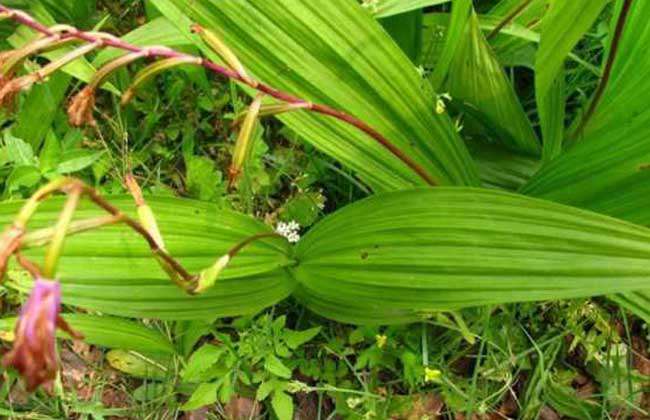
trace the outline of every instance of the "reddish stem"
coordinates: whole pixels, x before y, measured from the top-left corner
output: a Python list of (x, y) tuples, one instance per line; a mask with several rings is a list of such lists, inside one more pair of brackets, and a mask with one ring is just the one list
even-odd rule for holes
[(486, 37), (487, 40), (491, 40), (494, 37), (499, 34), (499, 33), (505, 26), (509, 24), (527, 8), (532, 2), (532, 0), (525, 0), (502, 20)]
[[(397, 147), (376, 130), (363, 121), (347, 113), (322, 104), (312, 104), (305, 109), (310, 109), (315, 112), (332, 117), (355, 127), (368, 135), (421, 177), (428, 185), (437, 185), (438, 183), (423, 167)], [(97, 42), (102, 42), (103, 46), (111, 47), (132, 52), (141, 52), (146, 51), (146, 56), (162, 58), (185, 58), (193, 56), (163, 47), (138, 47), (115, 37), (105, 37), (75, 29), (69, 32), (69, 36), (92, 43)], [(202, 59), (201, 65), (212, 72), (247, 85), (281, 101), (289, 103), (310, 103), (302, 99), (241, 75), (236, 71), (213, 62), (207, 59)], [(13, 20), (43, 34), (50, 35), (54, 34), (51, 30), (22, 11), (13, 9), (0, 5), (0, 12), (8, 13)]]
[(599, 103), (610, 80), (611, 74), (620, 43), (631, 6), (633, 0), (625, 0), (618, 19), (612, 39), (611, 48), (602, 77), (589, 107), (587, 111), (584, 115), (574, 137), (580, 135), (580, 134), (594, 114)]

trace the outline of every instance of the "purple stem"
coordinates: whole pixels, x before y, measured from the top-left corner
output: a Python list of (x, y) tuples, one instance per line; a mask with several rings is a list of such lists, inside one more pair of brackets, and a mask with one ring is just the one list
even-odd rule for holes
[[(427, 184), (435, 186), (439, 183), (419, 164), (372, 127), (363, 121), (347, 113), (322, 104), (313, 104), (307, 101), (264, 84), (244, 77), (236, 71), (222, 66), (207, 59), (202, 59), (201, 65), (212, 72), (247, 85), (281, 101), (296, 104), (308, 104), (307, 109), (317, 113), (329, 116), (355, 127), (368, 135), (421, 177)], [(136, 46), (114, 37), (102, 37), (86, 32), (75, 29), (66, 35), (92, 43), (100, 41), (106, 46), (132, 52), (141, 52), (146, 50), (149, 57), (168, 58), (184, 58), (193, 56), (163, 47), (152, 47), (144, 48)], [(8, 13), (10, 18), (17, 22), (29, 27), (36, 31), (46, 35), (54, 35), (49, 28), (38, 22), (26, 13), (0, 5), (0, 12)]]

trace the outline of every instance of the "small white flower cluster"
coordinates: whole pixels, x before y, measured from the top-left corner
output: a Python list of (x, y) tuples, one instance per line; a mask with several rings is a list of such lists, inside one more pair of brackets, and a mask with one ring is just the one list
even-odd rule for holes
[(300, 239), (300, 233), (299, 235), (300, 225), (293, 220), (287, 223), (283, 222), (279, 222), (276, 227), (276, 233), (285, 237), (289, 242), (294, 243), (298, 242)]

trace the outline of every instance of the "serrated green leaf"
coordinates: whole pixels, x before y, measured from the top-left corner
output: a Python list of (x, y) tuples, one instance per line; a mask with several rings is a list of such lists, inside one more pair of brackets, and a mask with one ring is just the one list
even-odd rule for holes
[(62, 153), (60, 141), (51, 129), (45, 137), (44, 143), (39, 156), (39, 169), (44, 173), (54, 171), (60, 162)]
[(190, 358), (181, 375), (184, 381), (189, 382), (197, 382), (201, 379), (204, 372), (212, 368), (214, 364), (218, 362), (220, 358), (224, 355), (224, 348), (215, 346), (210, 344), (205, 344), (193, 353)]
[(200, 384), (192, 394), (189, 400), (180, 407), (184, 411), (189, 411), (198, 409), (204, 406), (212, 404), (217, 401), (217, 391), (219, 387), (219, 382), (212, 382)]
[(287, 379), (291, 378), (292, 374), (292, 370), (285, 366), (280, 359), (272, 355), (270, 355), (265, 358), (264, 368), (269, 372), (277, 376), (282, 378)]
[(279, 420), (292, 420), (294, 411), (293, 400), (291, 396), (284, 392), (277, 390), (273, 394), (271, 404), (275, 413)]
[(257, 388), (256, 393), (256, 400), (258, 401), (262, 401), (266, 399), (275, 388), (277, 382), (273, 380), (269, 380), (271, 381), (262, 382)]
[(290, 349), (294, 350), (306, 343), (312, 339), (321, 332), (321, 327), (316, 327), (301, 331), (287, 330), (282, 333), (282, 336), (286, 344)]
[(22, 187), (30, 188), (36, 186), (41, 179), (41, 174), (38, 168), (32, 165), (24, 165), (22, 166), (18, 166), (13, 169), (6, 180), (6, 190), (10, 193), (19, 189)]
[(215, 198), (220, 190), (223, 190), (222, 175), (215, 167), (214, 162), (209, 158), (192, 156), (186, 160), (186, 187), (191, 197), (206, 201)]
[(32, 146), (26, 142), (24, 140), (13, 135), (9, 131), (5, 131), (4, 136), (4, 146), (6, 151), (7, 159), (11, 162), (18, 166), (33, 165), (35, 164), (34, 152)]
[(104, 155), (104, 151), (96, 151), (85, 149), (76, 149), (63, 152), (60, 163), (58, 164), (56, 169), (59, 174), (67, 174), (80, 171), (92, 165)]

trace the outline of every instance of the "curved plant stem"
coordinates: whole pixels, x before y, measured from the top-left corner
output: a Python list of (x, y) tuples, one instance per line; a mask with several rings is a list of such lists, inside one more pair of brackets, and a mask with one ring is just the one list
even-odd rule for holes
[(517, 7), (498, 24), (486, 37), (487, 40), (491, 40), (494, 37), (499, 34), (502, 29), (510, 23), (526, 9), (532, 2), (532, 0), (525, 0)]
[[(320, 114), (329, 116), (355, 127), (369, 136), (416, 173), (429, 185), (435, 185), (439, 183), (422, 166), (368, 124), (358, 118), (344, 112), (322, 104), (315, 104), (279, 90), (253, 79), (235, 70), (217, 64), (207, 59), (201, 59), (201, 65), (209, 71), (239, 82), (279, 100), (293, 104), (307, 104), (306, 109)], [(80, 31), (74, 28), (70, 28), (65, 35), (91, 43), (99, 43), (104, 47), (111, 47), (135, 53), (140, 53), (144, 52), (144, 56), (162, 58), (188, 58), (193, 56), (164, 47), (139, 47), (107, 34)], [(23, 11), (12, 9), (0, 4), (0, 14), (6, 14), (15, 21), (45, 35), (54, 35), (52, 30), (34, 19)]]
[(253, 235), (243, 240), (231, 248), (227, 253), (227, 254), (231, 259), (237, 255), (241, 250), (250, 244), (258, 240), (268, 238), (275, 238), (279, 239), (286, 240), (284, 236), (275, 232), (264, 232), (257, 234)]
[(620, 13), (612, 39), (610, 52), (604, 69), (603, 75), (595, 92), (593, 98), (587, 111), (584, 115), (578, 128), (575, 132), (573, 137), (579, 136), (582, 131), (594, 114), (596, 109), (609, 82), (614, 63), (617, 55), (620, 42), (633, 0), (625, 0)]

